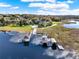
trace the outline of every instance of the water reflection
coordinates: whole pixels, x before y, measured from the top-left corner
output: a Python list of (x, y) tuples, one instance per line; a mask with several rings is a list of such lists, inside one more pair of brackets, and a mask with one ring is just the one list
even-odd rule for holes
[(42, 47), (45, 48), (47, 48), (47, 44), (45, 43), (43, 43)]
[(2, 32), (0, 32), (0, 59), (48, 59), (48, 58), (52, 59), (52, 58), (48, 56), (44, 56), (43, 53), (45, 49), (44, 49), (39, 46), (38, 46), (31, 44), (26, 43), (26, 42), (18, 44), (15, 43), (15, 44), (9, 41), (11, 37), (11, 36), (8, 35)]
[(25, 42), (18, 44), (15, 43), (15, 44), (9, 41), (11, 37), (11, 36), (6, 34), (2, 32), (0, 32), (0, 59), (68, 59), (66, 58), (70, 59), (70, 58), (72, 59), (76, 58), (74, 59), (78, 59), (78, 57), (76, 57), (76, 55), (74, 51), (70, 51), (66, 50), (62, 51), (58, 50), (52, 50), (52, 48), (51, 47), (43, 48), (41, 46), (33, 45), (35, 44)]
[(29, 42), (23, 42), (24, 47), (25, 46), (29, 46)]

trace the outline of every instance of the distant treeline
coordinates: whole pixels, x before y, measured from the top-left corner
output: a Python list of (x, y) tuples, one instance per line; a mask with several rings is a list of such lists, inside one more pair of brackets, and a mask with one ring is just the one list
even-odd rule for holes
[(68, 19), (79, 19), (79, 16), (75, 16), (71, 15), (70, 17), (70, 15), (64, 16), (65, 15), (61, 16), (57, 16), (47, 15), (39, 15), (25, 14), (20, 14), (22, 15), (18, 14), (4, 14), (6, 15), (0, 14), (0, 26), (5, 26), (9, 25), (16, 26), (20, 26), (33, 25), (38, 25), (40, 27), (44, 27), (52, 25), (52, 22), (55, 21), (57, 22), (60, 21)]

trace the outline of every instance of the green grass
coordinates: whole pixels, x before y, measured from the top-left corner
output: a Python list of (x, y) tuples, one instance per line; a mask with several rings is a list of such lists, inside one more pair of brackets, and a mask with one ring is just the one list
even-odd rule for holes
[(32, 30), (32, 29), (31, 25), (26, 25), (28, 26), (24, 26), (20, 27), (19, 25), (19, 27), (15, 26), (17, 27), (10, 26), (6, 26), (0, 27), (0, 30), (13, 31), (24, 32), (28, 32)]
[(44, 27), (39, 29), (45, 29), (57, 26), (63, 23), (61, 22), (52, 22), (52, 25), (50, 26)]
[[(15, 24), (11, 24), (7, 26), (2, 26), (1, 25), (0, 30), (7, 31), (12, 31), (25, 32), (30, 32), (32, 29), (31, 25), (23, 26), (16, 26)], [(56, 24), (60, 24), (62, 22), (52, 22), (53, 25)], [(42, 27), (45, 28), (49, 28), (53, 26), (47, 26), (49, 27)]]
[(51, 22), (54, 24), (61, 24), (61, 22)]

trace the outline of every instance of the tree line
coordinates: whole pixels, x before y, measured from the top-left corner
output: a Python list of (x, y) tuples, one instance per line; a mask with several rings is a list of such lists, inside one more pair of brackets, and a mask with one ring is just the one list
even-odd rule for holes
[(39, 15), (25, 14), (21, 14), (23, 15), (17, 14), (12, 15), (14, 14), (8, 14), (2, 15), (1, 13), (0, 18), (0, 26), (5, 26), (9, 25), (16, 26), (20, 26), (33, 25), (38, 25), (40, 27), (44, 27), (52, 25), (52, 23), (53, 21), (58, 22), (66, 19), (73, 18), (78, 18), (78, 15), (77, 17), (75, 16), (56, 16), (46, 15), (48, 16), (44, 15)]

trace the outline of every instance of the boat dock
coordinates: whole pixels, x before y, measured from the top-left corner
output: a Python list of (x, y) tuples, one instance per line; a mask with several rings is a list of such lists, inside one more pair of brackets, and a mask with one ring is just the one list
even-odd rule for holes
[(52, 47), (52, 49), (56, 50), (54, 49), (64, 50), (63, 46), (58, 44), (56, 40), (54, 39), (56, 38), (47, 38), (49, 37), (45, 34), (37, 34), (37, 27), (35, 27), (37, 26), (33, 27), (33, 31), (29, 33), (23, 33), (15, 34), (10, 40), (11, 42), (18, 43), (22, 43), (22, 42), (26, 43), (30, 43), (31, 41), (31, 43), (36, 45), (40, 45), (44, 47), (44, 46), (47, 47)]

